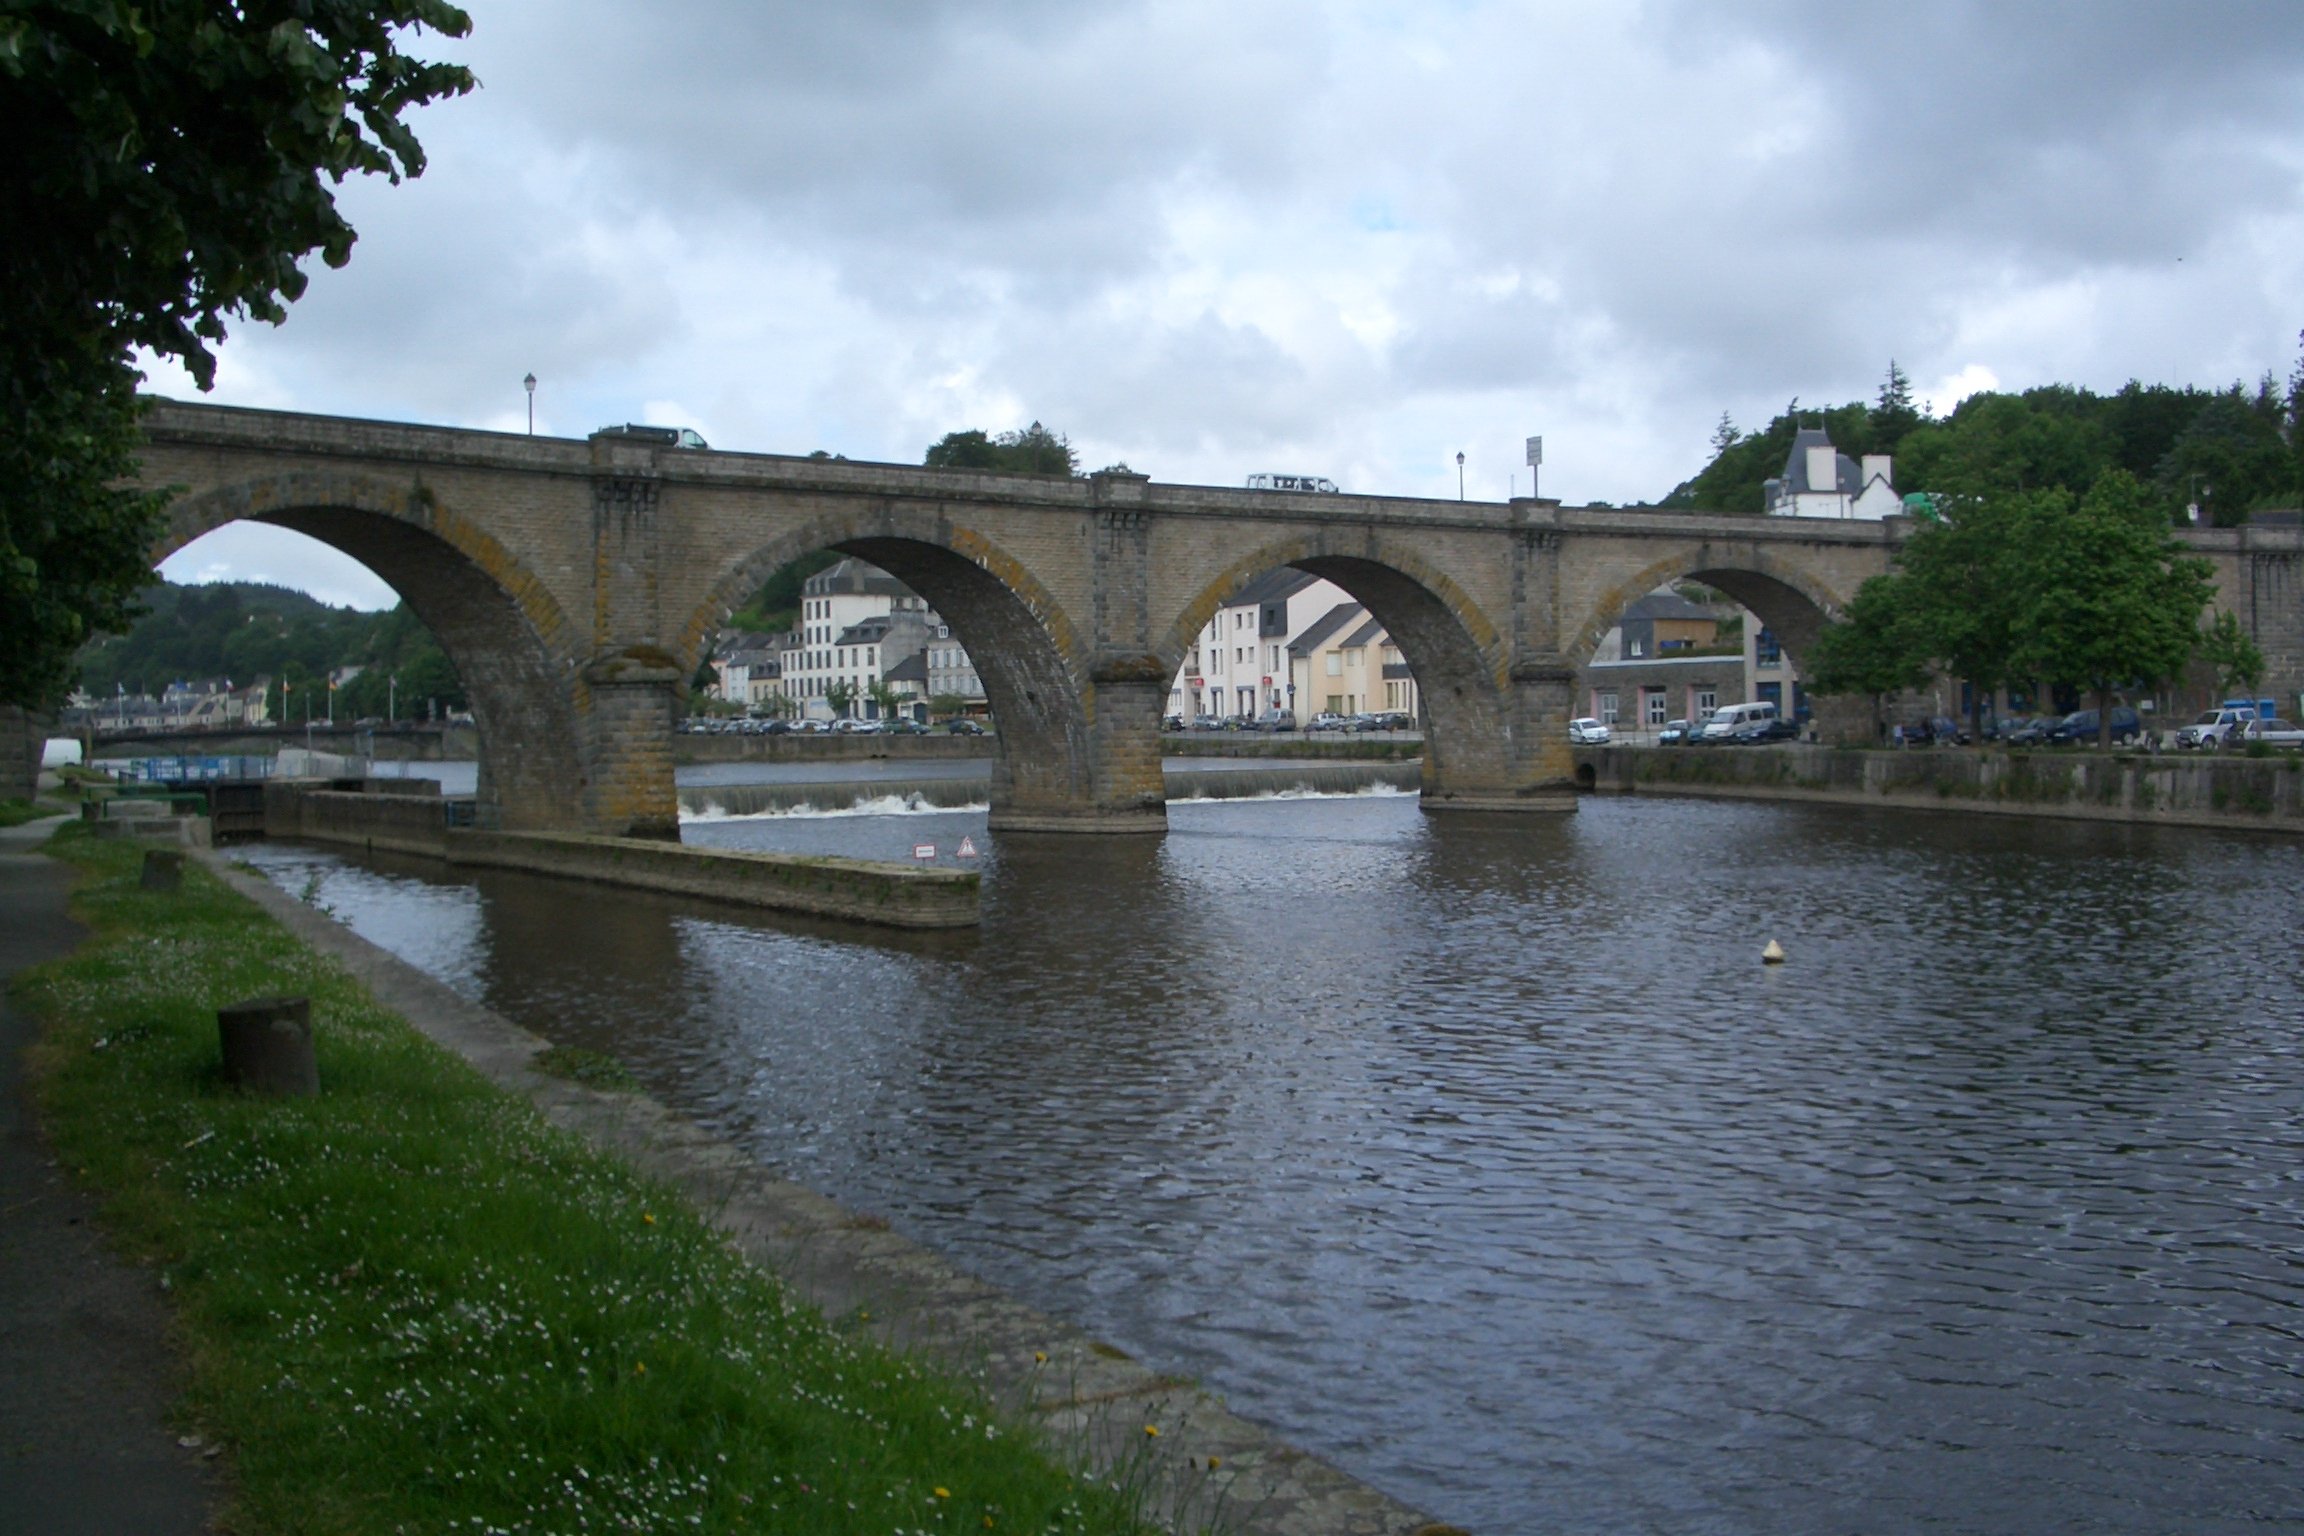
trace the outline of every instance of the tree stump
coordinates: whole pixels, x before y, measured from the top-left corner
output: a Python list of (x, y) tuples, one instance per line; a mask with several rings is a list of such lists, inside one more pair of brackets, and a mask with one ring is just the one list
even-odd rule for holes
[(176, 851), (155, 849), (147, 851), (144, 857), (140, 881), (141, 888), (148, 891), (175, 892), (181, 888), (183, 855)]
[(224, 1075), (228, 1082), (258, 1092), (278, 1096), (312, 1096), (319, 1092), (308, 997), (301, 996), (272, 996), (244, 1000), (217, 1010)]

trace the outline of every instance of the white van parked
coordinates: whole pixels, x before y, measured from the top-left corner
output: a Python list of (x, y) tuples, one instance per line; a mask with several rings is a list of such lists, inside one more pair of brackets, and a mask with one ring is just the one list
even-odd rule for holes
[(1776, 721), (1779, 713), (1776, 705), (1768, 702), (1748, 702), (1721, 707), (1707, 720), (1696, 738), (1705, 742), (1720, 742), (1732, 739), (1737, 732), (1747, 727)]

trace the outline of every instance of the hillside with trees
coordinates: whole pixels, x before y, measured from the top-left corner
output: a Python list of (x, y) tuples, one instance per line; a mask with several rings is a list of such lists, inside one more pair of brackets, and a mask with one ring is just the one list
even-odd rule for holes
[(379, 614), (329, 606), (301, 592), (266, 584), (226, 583), (185, 586), (162, 582), (139, 594), (146, 611), (124, 634), (103, 637), (83, 648), (78, 657), (80, 684), (90, 695), (157, 694), (173, 682), (225, 677), (244, 687), (262, 677), (274, 680), (271, 705), (276, 718), (300, 714), (305, 700), (319, 701), (314, 713), (325, 713), (325, 682), (332, 672), (356, 666), (363, 670), (336, 693), (335, 714), (339, 720), (387, 716), (405, 719), (469, 707), (462, 681), (427, 629), (404, 604)]
[(1914, 404), (1909, 380), (1893, 362), (1874, 400), (1814, 409), (1792, 402), (1761, 431), (1742, 433), (1724, 413), (1714, 435), (1712, 462), (1658, 503), (1665, 507), (1759, 515), (1763, 510), (1763, 483), (1782, 474), (1797, 430), (1821, 425), (1841, 453), (1894, 455), (1897, 489), (1955, 498), (2054, 490), (2084, 498), (2105, 475), (2118, 470), (2133, 479), (2148, 505), (2170, 523), (2188, 520), (2188, 508), (2197, 504), (2203, 522), (2232, 527), (2263, 511), (2304, 504), (2304, 360), (2300, 360), (2285, 389), (2269, 371), (2252, 387), (2237, 383), (2216, 391), (2132, 381), (2110, 396), (2068, 385), (1971, 395), (1946, 416), (1937, 419)]

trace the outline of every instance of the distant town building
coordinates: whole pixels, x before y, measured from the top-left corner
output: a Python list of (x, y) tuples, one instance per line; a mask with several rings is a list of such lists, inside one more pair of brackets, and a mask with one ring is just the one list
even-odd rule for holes
[(1902, 514), (1904, 507), (1893, 486), (1891, 456), (1866, 454), (1860, 463), (1837, 451), (1822, 428), (1800, 428), (1797, 432), (1782, 476), (1764, 482), (1764, 509), (1769, 515), (1874, 520)]
[[(799, 624), (781, 644), (778, 687), (794, 711), (818, 720), (844, 713), (853, 718), (880, 718), (884, 712), (876, 688), (918, 702), (912, 713), (925, 713), (927, 700), (947, 691), (973, 702), (983, 698), (973, 665), (947, 623), (916, 593), (888, 573), (862, 560), (848, 558), (806, 580)], [(940, 664), (908, 665), (933, 646)], [(847, 696), (846, 710), (834, 710), (830, 697), (837, 689)], [(938, 677), (955, 686), (940, 689)]]

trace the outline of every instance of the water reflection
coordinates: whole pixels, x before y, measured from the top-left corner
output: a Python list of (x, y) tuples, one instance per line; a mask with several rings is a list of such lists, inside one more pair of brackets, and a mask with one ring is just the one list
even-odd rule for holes
[[(787, 1172), (903, 1229), (1426, 1507), (1479, 1530), (2208, 1530), (2304, 1519), (2304, 1393), (2299, 1393), (2304, 983), (2293, 921), (2304, 857), (2296, 846), (2118, 828), (1830, 813), (1761, 805), (1592, 803), (1570, 821), (1423, 817), (1407, 798), (1175, 805), (1165, 839), (987, 838), (980, 814), (715, 823), (715, 840), (892, 857), (971, 834), (987, 856), (987, 921), (980, 937), (872, 935), (507, 875), (444, 891), (421, 866), (360, 869), (297, 850), (261, 850), (292, 889), (318, 860), (322, 896), (358, 926), (545, 1034), (617, 1053), (666, 1095)], [(1785, 968), (1755, 963), (1769, 936), (1792, 951)]]

